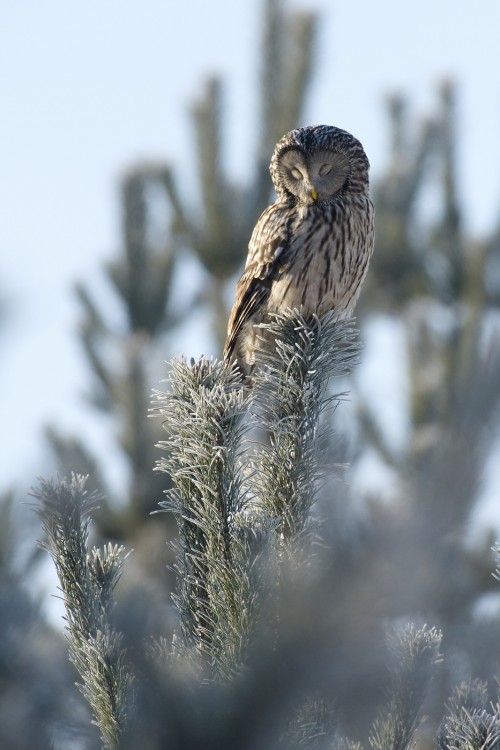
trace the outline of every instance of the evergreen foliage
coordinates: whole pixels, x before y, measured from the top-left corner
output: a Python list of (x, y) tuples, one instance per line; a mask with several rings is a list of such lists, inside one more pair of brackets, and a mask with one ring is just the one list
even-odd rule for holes
[[(251, 399), (242, 386), (239, 371), (203, 359), (188, 366), (184, 360), (174, 360), (169, 378), (169, 391), (156, 393), (156, 414), (161, 417), (169, 439), (160, 443), (166, 454), (157, 467), (171, 477), (174, 485), (162, 507), (175, 514), (179, 529), (177, 552), (177, 605), (181, 619), (180, 633), (176, 642), (180, 653), (205, 657), (213, 676), (226, 676), (240, 667), (259, 604), (263, 601), (255, 571), (264, 564), (262, 557), (269, 559), (271, 536), (282, 540), (274, 555), (292, 558), (306, 549), (303, 537), (308, 527), (320, 469), (320, 416), (332, 398), (324, 396), (330, 375), (345, 374), (357, 352), (349, 325), (332, 317), (306, 322), (298, 313), (278, 315), (267, 327), (277, 338), (277, 352), (265, 354), (255, 376), (252, 421), (244, 418)], [(253, 426), (269, 437), (253, 451), (249, 451), (249, 431)]]
[[(354, 605), (358, 590), (329, 590), (338, 570), (321, 551), (311, 555), (313, 543), (321, 549), (321, 526), (312, 524), (315, 489), (324, 472), (315, 450), (325, 409), (339, 400), (328, 391), (329, 377), (345, 375), (359, 355), (351, 324), (331, 316), (305, 321), (296, 310), (286, 312), (267, 325), (276, 337), (276, 347), (263, 354), (251, 393), (243, 387), (238, 372), (217, 361), (174, 359), (166, 391), (156, 391), (154, 413), (161, 418), (168, 437), (161, 446), (168, 449), (157, 467), (173, 479), (162, 509), (174, 513), (178, 524), (176, 604), (180, 620), (170, 647), (164, 637), (152, 648), (129, 633), (122, 636), (112, 619), (113, 591), (121, 571), (122, 548), (87, 551), (88, 523), (97, 498), (85, 492), (82, 476), (56, 484), (43, 481), (36, 493), (51, 555), (56, 564), (66, 605), (71, 657), (82, 678), (82, 691), (92, 708), (106, 748), (129, 748), (140, 742), (153, 749), (169, 744), (192, 748), (355, 748), (361, 737), (345, 737), (347, 710), (361, 681), (386, 688), (387, 699), (363, 739), (375, 750), (410, 750), (417, 741), (430, 684), (437, 679), (442, 635), (434, 628), (395, 623), (389, 640), (392, 662), (389, 681), (386, 676), (387, 664), (376, 635), (386, 613), (368, 600), (363, 601), (363, 621)], [(498, 711), (486, 709), (487, 687), (478, 682), (456, 688), (438, 734), (435, 747), (494, 747), (499, 730)], [(376, 640), (368, 643), (365, 628)]]
[(174, 361), (169, 379), (170, 389), (164, 393), (156, 393), (158, 413), (168, 434), (167, 440), (159, 443), (167, 453), (158, 468), (172, 477), (174, 488), (168, 492), (169, 499), (161, 503), (163, 509), (175, 513), (179, 531), (179, 541), (177, 547), (177, 578), (178, 590), (176, 601), (180, 616), (180, 632), (175, 645), (180, 654), (195, 657), (205, 657), (213, 676), (226, 676), (241, 664), (245, 636), (252, 610), (251, 551), (241, 527), (241, 519), (247, 505), (239, 464), (244, 426), (243, 420), (245, 401), (238, 374), (234, 371), (227, 371), (222, 363), (212, 363), (202, 359), (188, 366), (183, 360)]
[(332, 315), (305, 321), (297, 310), (292, 315), (282, 314), (274, 316), (273, 322), (260, 326), (269, 330), (276, 342), (276, 351), (263, 350), (258, 358), (254, 386), (254, 415), (270, 438), (260, 446), (254, 483), (256, 492), (270, 517), (280, 519), (279, 531), (283, 538), (292, 542), (306, 532), (316, 494), (318, 481), (326, 462), (324, 451), (328, 448), (329, 422), (320, 423), (320, 416), (339, 396), (326, 396), (329, 377), (341, 377), (348, 372), (356, 360), (359, 348), (350, 322), (337, 320)]
[(70, 648), (69, 655), (82, 680), (80, 689), (92, 708), (94, 719), (100, 729), (104, 748), (109, 749), (116, 747), (127, 711), (127, 697), (130, 687), (130, 676), (125, 666), (125, 655), (121, 635), (114, 627), (112, 613), (114, 601), (113, 592), (121, 573), (123, 548), (109, 544), (101, 550), (94, 548), (88, 552), (88, 528), (91, 516), (96, 509), (99, 498), (96, 492), (88, 493), (85, 489), (86, 478), (74, 474), (70, 482), (62, 481), (57, 483), (41, 480), (40, 487), (33, 493), (38, 502), (36, 508), (42, 522), (47, 541), (42, 543), (52, 556), (63, 594)]

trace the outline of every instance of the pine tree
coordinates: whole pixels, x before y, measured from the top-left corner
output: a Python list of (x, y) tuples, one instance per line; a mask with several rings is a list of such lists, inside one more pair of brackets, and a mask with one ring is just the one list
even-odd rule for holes
[[(167, 452), (157, 467), (175, 482), (163, 507), (176, 516), (179, 529), (176, 602), (180, 623), (170, 642), (165, 637), (145, 647), (144, 632), (137, 634), (124, 617), (119, 633), (113, 617), (113, 593), (121, 568), (122, 550), (112, 547), (88, 550), (88, 524), (97, 498), (85, 490), (85, 479), (74, 476), (70, 482), (42, 483), (35, 493), (47, 536), (47, 545), (58, 570), (66, 606), (71, 655), (106, 748), (161, 747), (218, 748), (355, 748), (360, 741), (374, 750), (411, 749), (426, 730), (424, 711), (433, 697), (442, 716), (436, 682), (440, 672), (442, 635), (434, 628), (394, 619), (386, 601), (360, 595), (360, 578), (353, 587), (336, 559), (324, 551), (325, 540), (316, 502), (324, 474), (325, 412), (339, 403), (328, 388), (328, 377), (342, 377), (359, 355), (350, 324), (330, 317), (305, 321), (297, 312), (279, 316), (270, 324), (279, 344), (260, 361), (252, 397), (243, 390), (236, 372), (215, 361), (172, 362), (169, 391), (156, 393), (155, 407), (167, 433)], [(456, 686), (439, 729), (434, 746), (464, 748), (496, 747), (500, 736), (500, 717), (494, 701), (490, 707), (486, 685), (478, 681)], [(363, 697), (377, 687), (379, 707), (365, 732)], [(350, 727), (349, 712), (357, 712), (359, 722)], [(383, 631), (388, 631), (388, 651), (383, 648)], [(264, 438), (255, 445), (255, 427)]]

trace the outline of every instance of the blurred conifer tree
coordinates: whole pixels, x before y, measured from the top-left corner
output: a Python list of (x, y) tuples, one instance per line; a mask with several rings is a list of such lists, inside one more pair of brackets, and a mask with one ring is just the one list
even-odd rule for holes
[[(353, 470), (366, 451), (375, 451), (394, 479), (384, 495), (370, 493), (367, 516), (362, 523), (365, 544), (357, 560), (368, 588), (384, 602), (391, 616), (423, 616), (444, 629), (443, 649), (454, 657), (441, 674), (443, 697), (458, 677), (477, 675), (492, 679), (491, 648), (498, 622), (478, 619), (477, 606), (495, 587), (491, 577), (493, 528), (472, 539), (470, 531), (481, 497), (487, 463), (498, 439), (498, 419), (500, 412), (500, 337), (498, 327), (498, 284), (488, 270), (498, 261), (499, 246), (495, 234), (478, 242), (466, 233), (458, 182), (456, 87), (449, 81), (439, 86), (437, 113), (418, 125), (407, 115), (408, 103), (399, 95), (388, 100), (392, 138), (388, 169), (373, 185), (376, 210), (376, 249), (358, 312), (362, 330), (368, 339), (372, 320), (387, 321), (393, 331), (396, 322), (406, 348), (405, 357), (399, 364), (406, 390), (406, 436), (396, 445), (389, 439), (383, 399), (376, 398), (373, 390), (366, 389), (356, 392), (357, 439), (353, 448)], [(347, 503), (360, 503), (351, 492)]]

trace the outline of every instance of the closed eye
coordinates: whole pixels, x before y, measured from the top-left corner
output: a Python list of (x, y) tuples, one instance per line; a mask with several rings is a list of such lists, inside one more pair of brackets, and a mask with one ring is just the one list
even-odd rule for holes
[(295, 168), (292, 168), (290, 171), (291, 176), (297, 181), (302, 179), (303, 178), (303, 174), (302, 173), (299, 169)]
[(327, 175), (331, 172), (332, 166), (330, 163), (324, 163), (319, 169), (319, 174), (322, 178), (323, 177)]

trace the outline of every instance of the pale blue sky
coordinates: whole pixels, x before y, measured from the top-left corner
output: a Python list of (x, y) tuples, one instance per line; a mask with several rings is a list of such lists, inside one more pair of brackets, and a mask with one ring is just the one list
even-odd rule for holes
[[(13, 480), (23, 489), (45, 465), (39, 430), (44, 421), (57, 422), (69, 431), (94, 429), (81, 403), (80, 390), (86, 381), (74, 334), (79, 316), (69, 286), (79, 277), (89, 282), (98, 275), (101, 259), (111, 257), (119, 242), (118, 179), (128, 165), (140, 159), (160, 158), (175, 163), (181, 188), (188, 197), (194, 186), (191, 130), (186, 108), (196, 96), (207, 73), (220, 73), (225, 77), (230, 169), (237, 176), (250, 165), (256, 120), (255, 93), (260, 1), (194, 0), (182, 3), (165, 0), (22, 0), (0, 5), (0, 97), (1, 113), (0, 165), (0, 294), (9, 306), (10, 316), (0, 336), (0, 408), (4, 427), (0, 458), (0, 489)], [(459, 116), (461, 193), (467, 206), (467, 224), (471, 232), (485, 232), (497, 219), (500, 208), (500, 3), (496, 0), (463, 1), (425, 0), (410, 4), (395, 0), (297, 1), (293, 6), (317, 8), (322, 14), (318, 70), (304, 122), (327, 122), (351, 130), (365, 145), (375, 177), (385, 158), (386, 131), (381, 97), (395, 90), (406, 90), (421, 115), (434, 109), (436, 82), (451, 75), (460, 84)]]

